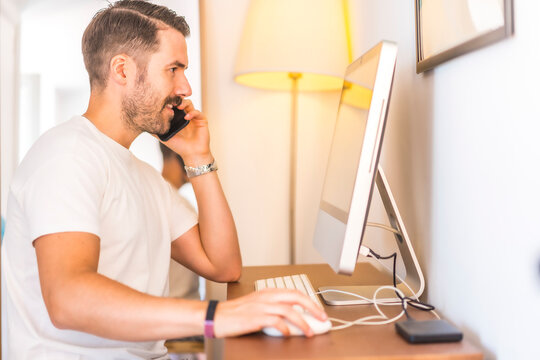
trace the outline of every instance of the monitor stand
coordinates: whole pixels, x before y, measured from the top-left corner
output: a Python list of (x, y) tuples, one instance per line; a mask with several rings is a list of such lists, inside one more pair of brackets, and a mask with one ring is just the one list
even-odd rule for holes
[[(423, 292), (425, 285), (424, 277), (415, 254), (404, 224), (384, 173), (381, 166), (379, 164), (376, 176), (376, 184), (387, 214), (389, 221), (391, 227), (396, 230), (394, 236), (404, 263), (406, 272), (406, 276), (404, 280), (410, 287), (414, 293), (402, 283), (398, 281), (397, 287), (408, 297), (419, 297)], [(353, 296), (335, 292), (330, 292), (320, 294), (327, 305), (345, 305), (370, 304), (371, 302), (363, 300)], [(329, 290), (341, 290), (361, 295), (372, 300), (375, 292), (381, 285), (361, 285), (359, 286), (328, 286), (320, 287), (318, 291)], [(376, 297), (382, 302), (395, 302), (400, 300), (393, 291), (383, 290)]]

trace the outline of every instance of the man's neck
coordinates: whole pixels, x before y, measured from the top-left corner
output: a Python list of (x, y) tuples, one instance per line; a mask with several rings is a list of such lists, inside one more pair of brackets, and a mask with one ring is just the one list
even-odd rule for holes
[(127, 127), (122, 118), (121, 101), (111, 101), (112, 97), (106, 89), (101, 92), (92, 92), (87, 111), (82, 115), (89, 120), (103, 133), (124, 147), (129, 148), (131, 144), (140, 133), (138, 133)]

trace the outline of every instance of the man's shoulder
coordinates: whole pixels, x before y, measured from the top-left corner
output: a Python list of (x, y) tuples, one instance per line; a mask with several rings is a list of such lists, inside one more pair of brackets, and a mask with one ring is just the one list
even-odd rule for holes
[(75, 116), (69, 120), (50, 129), (40, 136), (33, 147), (43, 147), (43, 144), (52, 150), (57, 150), (66, 149), (64, 150), (79, 149), (83, 145), (100, 145), (100, 142), (94, 131), (92, 131), (92, 126), (89, 120), (81, 116)]
[(31, 147), (18, 167), (13, 180), (13, 184), (20, 184), (40, 170), (46, 170), (53, 167), (60, 163), (64, 164), (68, 166), (72, 163), (89, 163), (97, 167), (102, 167), (106, 163), (102, 160), (106, 156), (106, 152), (99, 140), (92, 132), (88, 125), (84, 123), (85, 119), (78, 116), (49, 130), (39, 137), (37, 141)]
[(99, 145), (99, 139), (91, 132), (91, 127), (87, 124), (88, 120), (81, 116), (74, 116), (73, 118), (54, 127), (48, 130), (39, 137), (30, 148), (26, 156), (36, 156), (36, 154), (44, 153), (66, 153), (82, 148), (82, 149), (89, 144), (92, 145)]

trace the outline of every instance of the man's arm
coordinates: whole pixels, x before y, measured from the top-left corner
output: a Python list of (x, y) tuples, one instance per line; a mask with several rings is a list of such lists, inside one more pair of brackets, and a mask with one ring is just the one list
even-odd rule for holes
[[(202, 334), (207, 303), (205, 302), (150, 296), (137, 291), (97, 273), (100, 239), (94, 234), (78, 232), (66, 232), (42, 236), (34, 241), (37, 258), (42, 294), (52, 322), (57, 328), (81, 331), (108, 338), (126, 341), (147, 341)], [(215, 335), (221, 337), (238, 335), (259, 330), (266, 326), (272, 326), (288, 335), (285, 318), (309, 335), (313, 334), (308, 326), (298, 313), (290, 306), (297, 303), (322, 320), (326, 315), (308, 297), (295, 291), (272, 289), (218, 304), (215, 320)]]
[(199, 210), (199, 224), (191, 229), (173, 242), (171, 248), (171, 254), (172, 258), (204, 277), (213, 281), (224, 282), (236, 281), (240, 276), (242, 265), (235, 224), (216, 172), (212, 172), (191, 179), (196, 196)]
[(37, 257), (42, 294), (52, 322), (57, 328), (77, 330), (108, 338), (132, 341), (143, 341), (156, 340), (202, 333), (205, 311), (205, 303), (195, 301), (170, 299), (151, 296), (137, 291), (109, 278), (97, 273), (100, 241), (96, 235), (79, 232), (66, 232), (42, 236), (35, 240), (34, 244)]
[[(239, 280), (242, 264), (235, 224), (216, 172), (212, 172), (190, 179), (196, 196), (199, 212), (199, 225), (192, 229), (174, 241), (171, 248), (171, 256), (177, 261), (203, 276), (211, 280), (223, 282)], [(210, 151), (208, 125), (206, 118), (202, 113), (195, 109), (190, 100), (185, 99), (179, 107), (187, 113), (186, 119), (190, 120), (190, 124), (164, 144), (182, 156), (186, 165), (194, 167), (209, 164), (214, 160)]]

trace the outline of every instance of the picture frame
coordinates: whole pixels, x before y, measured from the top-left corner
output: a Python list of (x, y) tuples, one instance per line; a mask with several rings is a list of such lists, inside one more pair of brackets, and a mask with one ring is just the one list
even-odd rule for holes
[(514, 31), (513, 20), (513, 0), (415, 0), (416, 44), (416, 72), (420, 73), (432, 69), (436, 66), (451, 59), (501, 40), (512, 35)]

